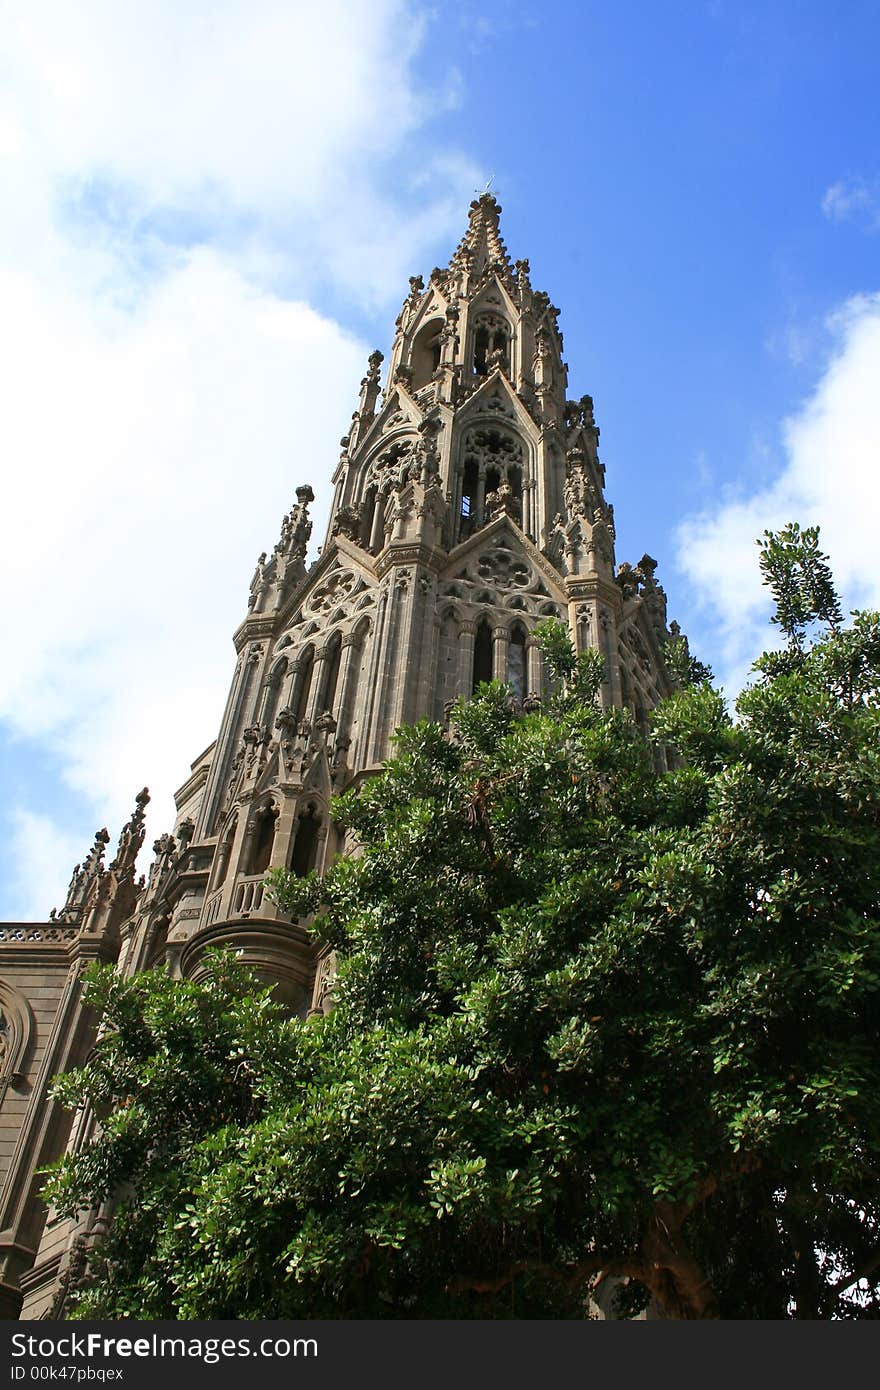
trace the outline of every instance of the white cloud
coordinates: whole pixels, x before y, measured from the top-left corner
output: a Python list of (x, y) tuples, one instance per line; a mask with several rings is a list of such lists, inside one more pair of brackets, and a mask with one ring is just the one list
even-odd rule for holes
[(169, 793), (216, 730), (232, 665), (231, 630), (246, 610), (247, 586), (258, 551), (272, 548), (281, 516), (293, 502), (295, 485), (310, 478), (326, 488), (366, 349), (309, 308), (254, 289), (224, 258), (204, 249), (190, 254), (142, 298), (137, 311), (115, 310), (92, 317), (77, 299), (40, 295), (29, 277), (6, 275), (0, 292), (10, 311), (0, 329), (0, 373), (6, 386), (0, 448), (14, 464), (6, 489), (7, 532), (0, 557), (8, 649), (16, 654), (0, 673), (0, 713), (18, 734), (48, 739), (61, 756), (74, 787), (106, 798), (114, 819), (126, 815), (133, 793), (145, 779), (158, 788), (161, 819), (170, 820)]
[(64, 0), (19, 1), (8, 16), (12, 53), (21, 60), (12, 88), (31, 128), (59, 165), (77, 178), (90, 166), (131, 181), (143, 202), (166, 203), (198, 197), (213, 186), (241, 204), (286, 207), (291, 200), (309, 202), (357, 159), (371, 154), (379, 140), (396, 140), (420, 118), (419, 99), (409, 79), (409, 63), (421, 40), (422, 23), (402, 0), (324, 0), (319, 7), (306, 0), (266, 0), (245, 6), (237, 0), (153, 1), (148, 5), (119, 5), (116, 0), (87, 0), (72, 7)]
[[(61, 775), (96, 808), (72, 849), (35, 791), (33, 804), (14, 808), (18, 880), (32, 871), (42, 884), (30, 910), (46, 912), (47, 865), (57, 853), (56, 897), (99, 820), (118, 828), (144, 780), (153, 792), (148, 842), (173, 819), (172, 792), (217, 729), (233, 664), (231, 633), (244, 611), (255, 555), (271, 547), (299, 482), (311, 481), (317, 492), (314, 545), (322, 540), (330, 478), (369, 348), (329, 317), (320, 290), (391, 318), (412, 271), (428, 269), (432, 247), (457, 236), (478, 174), (465, 156), (431, 138), (429, 122), (458, 97), (458, 74), (434, 67), (431, 90), (419, 80), (413, 61), (425, 39), (425, 20), (408, 0), (325, 0), (320, 6), (283, 0), (158, 0), (134, 7), (109, 0), (11, 0), (4, 8), (4, 56), (0, 66), (0, 168), (5, 194), (0, 234), (0, 377), (4, 385), (0, 448), (5, 467), (0, 576), (8, 659), (0, 672), (0, 717), (13, 735), (53, 754)], [(26, 850), (32, 832), (51, 848)]]
[[(0, 154), (18, 158), (14, 205), (42, 219), (48, 202), (62, 194), (61, 221), (122, 254), (156, 254), (156, 242), (204, 238), (233, 247), (286, 278), (298, 294), (331, 275), (371, 309), (406, 284), (414, 254), (459, 223), (477, 175), (469, 161), (454, 151), (421, 149), (414, 160), (407, 144), (459, 97), (460, 76), (451, 66), (434, 68), (430, 87), (415, 76), (413, 61), (425, 37), (425, 19), (409, 0), (213, 0), (182, 5), (168, 0), (133, 6), (110, 0), (11, 2), (6, 27), (7, 59), (0, 87)], [(425, 166), (432, 181), (420, 215), (405, 205), (406, 190)]]
[(59, 908), (63, 905), (67, 887), (74, 865), (82, 860), (89, 847), (77, 836), (65, 830), (50, 816), (31, 812), (21, 807), (12, 810), (7, 817), (7, 834), (10, 846), (10, 861), (13, 866), (10, 882), (5, 885), (9, 900), (13, 906), (13, 920), (20, 921), (44, 920), (53, 904)]
[(860, 176), (838, 181), (827, 189), (822, 201), (823, 212), (833, 221), (854, 221), (865, 229), (873, 231), (880, 230), (880, 179), (870, 182)]
[(877, 522), (880, 500), (880, 294), (850, 299), (828, 322), (835, 348), (813, 393), (782, 427), (785, 464), (778, 476), (755, 494), (731, 496), (719, 506), (686, 520), (678, 531), (678, 564), (688, 577), (704, 619), (713, 623), (714, 642), (722, 647), (715, 670), (731, 692), (742, 685), (750, 662), (768, 639), (769, 598), (760, 583), (755, 542), (765, 529), (776, 529), (791, 520), (821, 525), (821, 544), (830, 554), (838, 584), (849, 607), (880, 607), (880, 567), (877, 562)]

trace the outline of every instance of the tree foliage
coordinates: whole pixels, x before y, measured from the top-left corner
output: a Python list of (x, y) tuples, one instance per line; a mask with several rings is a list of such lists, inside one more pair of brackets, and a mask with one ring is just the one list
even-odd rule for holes
[(615, 1288), (617, 1311), (631, 1314), (651, 1300), (669, 1318), (875, 1317), (880, 1307), (880, 730), (880, 617), (863, 612), (846, 631), (814, 530), (765, 537), (761, 561), (790, 650), (761, 658), (731, 720), (722, 697), (703, 677), (687, 683), (654, 714), (652, 747), (624, 711), (599, 708), (596, 657), (576, 658), (560, 625), (549, 625), (541, 640), (556, 679), (553, 707), (523, 715), (495, 683), (455, 710), (450, 733), (429, 721), (401, 731), (386, 770), (334, 808), (361, 848), (320, 880), (275, 873), (271, 891), (293, 916), (314, 915), (316, 937), (337, 954), (334, 1008), (325, 1019), (293, 1021), (223, 958), (206, 985), (172, 982), (160, 971), (126, 980), (98, 971), (89, 988), (106, 1024), (91, 1061), (60, 1084), (67, 1103), (92, 1105), (103, 1122), (96, 1140), (58, 1167), (51, 1195), (66, 1210), (113, 1198), (118, 1214), (79, 1299), (83, 1317), (584, 1317), (589, 1295)]

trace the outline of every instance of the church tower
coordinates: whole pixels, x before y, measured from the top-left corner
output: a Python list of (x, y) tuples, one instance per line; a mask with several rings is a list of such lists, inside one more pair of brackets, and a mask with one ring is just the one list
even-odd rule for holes
[[(592, 399), (569, 400), (558, 311), (530, 282), (528, 260), (511, 262), (499, 231), (500, 206), (487, 192), (471, 204), (467, 230), (447, 266), (413, 278), (395, 326), (383, 391), (381, 352), (371, 354), (335, 473), (328, 527), (318, 560), (306, 568), (312, 487), (300, 486), (273, 551), (259, 557), (243, 618), (234, 635), (236, 663), (218, 738), (195, 762), (177, 797), (178, 817), (173, 833), (160, 836), (147, 880), (134, 884), (126, 858), (124, 911), (99, 857), (76, 873), (66, 905), (43, 930), (58, 932), (72, 961), (89, 920), (86, 899), (101, 903), (100, 940), (126, 974), (166, 961), (178, 976), (199, 978), (209, 947), (232, 946), (302, 1016), (327, 1009), (332, 962), (316, 950), (305, 923), (289, 921), (263, 893), (267, 869), (284, 866), (299, 874), (323, 869), (348, 848), (332, 817), (331, 798), (378, 770), (391, 753), (395, 728), (425, 717), (444, 723), (451, 704), (491, 678), (505, 681), (527, 709), (545, 695), (545, 675), (533, 630), (548, 615), (566, 620), (577, 648), (598, 647), (605, 659), (604, 704), (629, 707), (639, 725), (672, 687), (663, 661), (667, 606), (650, 555), (634, 566), (616, 563), (613, 509), (606, 503)], [(90, 1230), (74, 1231), (49, 1219), (32, 1270), (22, 1278), (25, 1317), (58, 1315), (63, 1288)], [(0, 978), (10, 961), (24, 962), (28, 942), (0, 932)], [(81, 1026), (59, 1060), (65, 1067), (78, 1064), (89, 1041)], [(143, 792), (133, 824), (142, 837)], [(56, 1124), (55, 1153), (66, 1142)]]

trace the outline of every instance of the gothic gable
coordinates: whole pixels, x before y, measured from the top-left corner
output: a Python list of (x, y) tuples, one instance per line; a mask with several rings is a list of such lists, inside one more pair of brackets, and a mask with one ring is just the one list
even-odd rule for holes
[(435, 318), (441, 323), (444, 321), (446, 310), (450, 301), (438, 279), (432, 279), (419, 304), (408, 323), (406, 332), (408, 338), (416, 336), (425, 325)]
[(452, 551), (441, 575), (440, 597), (457, 598), (469, 604), (511, 609), (536, 617), (547, 616), (567, 603), (560, 577), (509, 516), (501, 516)]
[(479, 386), (461, 407), (458, 416), (459, 423), (463, 427), (477, 420), (493, 420), (506, 421), (518, 427), (527, 439), (537, 444), (540, 433), (534, 419), (516, 393), (510, 382), (500, 369), (496, 369)]
[(516, 325), (519, 315), (519, 310), (501, 277), (496, 272), (490, 272), (484, 283), (472, 298), (469, 312), (472, 319), (484, 312), (497, 312), (506, 318), (512, 327)]
[(404, 434), (417, 430), (424, 413), (402, 384), (396, 383), (390, 390), (382, 407), (359, 442), (357, 450), (358, 468), (363, 467), (363, 462), (379, 446), (398, 434)]
[(305, 583), (298, 591), (283, 618), (284, 630), (275, 650), (297, 645), (305, 638), (326, 628), (329, 617), (342, 622), (363, 606), (364, 592), (376, 583), (376, 576), (369, 556), (344, 536), (336, 536), (326, 547), (320, 561), (312, 567)]

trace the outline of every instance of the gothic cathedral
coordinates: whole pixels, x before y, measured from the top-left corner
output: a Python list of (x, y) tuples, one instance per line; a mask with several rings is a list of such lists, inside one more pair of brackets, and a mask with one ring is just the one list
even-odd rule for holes
[(177, 975), (198, 979), (208, 947), (233, 946), (300, 1016), (327, 1009), (333, 962), (317, 951), (304, 924), (286, 919), (263, 893), (269, 867), (320, 871), (348, 848), (331, 815), (331, 798), (382, 767), (397, 727), (425, 717), (445, 723), (451, 703), (493, 678), (506, 682), (526, 709), (543, 699), (545, 679), (533, 629), (547, 615), (565, 619), (578, 648), (597, 647), (605, 657), (604, 703), (629, 708), (638, 724), (671, 688), (662, 653), (667, 635), (666, 601), (648, 554), (635, 566), (615, 563), (613, 508), (606, 502), (592, 399), (569, 400), (558, 311), (530, 282), (528, 260), (511, 262), (499, 232), (500, 206), (488, 192), (471, 203), (468, 229), (446, 268), (413, 279), (396, 324), (383, 392), (380, 352), (372, 353), (336, 470), (327, 535), (318, 559), (306, 568), (312, 487), (300, 486), (273, 551), (258, 558), (246, 612), (234, 635), (236, 662), (219, 736), (196, 760), (177, 795), (178, 823), (156, 842), (147, 879), (135, 877), (148, 794), (142, 791), (111, 863), (105, 867), (106, 829), (74, 872), (65, 906), (42, 924), (5, 924), (0, 932), (0, 1317), (63, 1317), (65, 1291), (101, 1227), (102, 1213), (90, 1213), (76, 1229), (40, 1203), (38, 1169), (85, 1136), (46, 1094), (51, 1077), (84, 1060), (97, 1023), (80, 1004), (81, 970), (90, 959), (113, 960), (127, 974), (165, 962)]

